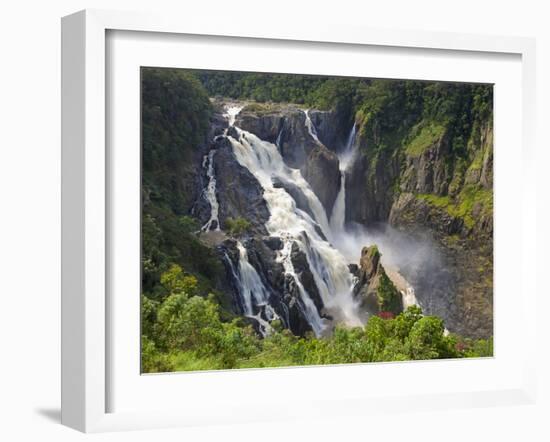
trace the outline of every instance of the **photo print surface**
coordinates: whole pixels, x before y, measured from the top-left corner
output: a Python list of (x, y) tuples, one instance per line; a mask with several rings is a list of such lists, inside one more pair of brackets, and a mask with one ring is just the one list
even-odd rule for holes
[(486, 84), (215, 71), (142, 67), (141, 72), (141, 242), (141, 367), (143, 373), (482, 357), (493, 356), (493, 86)]

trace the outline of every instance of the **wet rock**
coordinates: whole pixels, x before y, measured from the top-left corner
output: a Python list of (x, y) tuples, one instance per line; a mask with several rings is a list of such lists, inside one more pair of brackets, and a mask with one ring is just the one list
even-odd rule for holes
[(294, 335), (303, 336), (308, 332), (313, 331), (307, 320), (305, 314), (305, 309), (303, 305), (295, 279), (290, 275), (285, 275), (285, 293), (283, 299), (284, 304), (287, 309), (288, 327)]
[(309, 113), (310, 118), (316, 129), (317, 135), (321, 142), (330, 150), (334, 152), (340, 152), (345, 146), (347, 138), (353, 124), (351, 115), (348, 109), (337, 109), (328, 111), (324, 111), (312, 109)]
[(293, 242), (291, 250), (291, 258), (294, 269), (302, 284), (318, 310), (318, 312), (322, 312), (324, 305), (320, 295), (313, 275), (310, 269), (305, 253), (300, 248), (296, 242)]
[(239, 135), (237, 131), (234, 126), (232, 126), (227, 129), (227, 136), (230, 136), (236, 140), (240, 139), (239, 138)]
[(271, 250), (276, 251), (281, 250), (284, 246), (283, 242), (280, 237), (270, 236), (268, 237), (264, 237), (263, 240), (264, 242)]
[(375, 275), (379, 267), (380, 261), (381, 256), (376, 246), (371, 246), (369, 247), (364, 247), (361, 252), (360, 265), (359, 274), (361, 281), (366, 282), (371, 280)]
[(284, 284), (284, 270), (283, 265), (279, 262), (277, 262), (277, 252), (273, 250), (268, 246), (263, 238), (255, 236), (249, 239), (244, 244), (247, 250), (249, 262), (256, 270), (267, 287), (271, 287), (275, 292), (280, 293), (282, 292)]
[[(219, 217), (222, 229), (226, 228), (225, 222), (226, 218), (243, 218), (251, 223), (250, 233), (267, 234), (265, 226), (270, 214), (263, 196), (263, 190), (259, 183), (249, 170), (240, 165), (234, 155), (231, 144), (227, 138), (220, 138), (217, 143), (217, 148), (214, 158), (214, 166), (216, 178), (216, 184), (219, 206)], [(220, 199), (219, 195), (224, 195)]]
[(376, 245), (362, 248), (358, 275), (359, 281), (354, 290), (356, 296), (360, 299), (362, 308), (371, 314), (377, 314), (383, 311), (390, 312), (395, 315), (399, 314), (403, 309), (403, 302), (401, 294), (387, 275), (380, 261), (381, 256)]
[(302, 173), (323, 205), (329, 219), (335, 201), (338, 194), (341, 180), (340, 174), (338, 157), (333, 152), (329, 151), (326, 147), (317, 145), (309, 154), (306, 162), (302, 169)]

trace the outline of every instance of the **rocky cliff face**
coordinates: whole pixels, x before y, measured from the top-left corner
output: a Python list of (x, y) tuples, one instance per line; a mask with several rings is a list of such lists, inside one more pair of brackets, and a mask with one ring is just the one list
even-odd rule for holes
[(302, 174), (322, 203), (328, 216), (332, 213), (333, 206), (339, 191), (340, 179), (339, 161), (336, 155), (325, 146), (319, 145), (314, 148), (309, 154), (302, 168)]
[(359, 299), (363, 308), (369, 313), (374, 315), (386, 312), (396, 315), (403, 311), (403, 303), (402, 296), (388, 276), (380, 260), (381, 256), (376, 245), (362, 248), (360, 263), (357, 272), (358, 281), (355, 287), (355, 294)]
[(415, 285), (419, 300), (426, 312), (442, 316), (450, 330), (472, 337), (486, 337), (492, 335), (492, 233), (493, 229), (492, 190), (492, 121), (480, 120), (470, 130), (464, 151), (459, 156), (448, 126), (425, 129), (416, 127), (391, 139), (394, 144), (380, 149), (376, 133), (368, 133), (364, 127), (359, 139), (360, 154), (350, 171), (347, 183), (347, 219), (369, 226), (386, 222), (400, 230), (416, 237), (435, 239), (441, 264), (437, 273), (404, 272), (407, 279)]

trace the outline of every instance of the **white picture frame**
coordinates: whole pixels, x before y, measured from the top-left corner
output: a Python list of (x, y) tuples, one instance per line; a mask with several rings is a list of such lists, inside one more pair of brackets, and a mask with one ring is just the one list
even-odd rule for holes
[[(521, 307), (537, 305), (534, 278), (526, 278), (536, 256), (535, 221), (534, 163), (535, 44), (533, 39), (397, 30), (393, 31), (339, 26), (302, 26), (298, 28), (284, 24), (252, 23), (242, 29), (229, 23), (213, 21), (204, 17), (172, 17), (138, 13), (87, 10), (62, 18), (62, 355), (62, 423), (85, 432), (281, 419), (288, 417), (322, 416), (337, 408), (339, 414), (367, 414), (374, 410), (430, 409), (524, 403), (532, 403), (535, 395), (535, 377), (534, 340), (535, 324), (525, 315), (519, 317), (525, 349), (518, 357), (522, 373), (501, 388), (479, 388), (455, 393), (431, 391), (425, 394), (400, 394), (396, 391), (374, 398), (367, 395), (351, 397), (337, 395), (325, 400), (314, 399), (309, 407), (267, 407), (262, 411), (237, 396), (232, 399), (243, 417), (237, 418), (230, 410), (207, 413), (198, 406), (195, 413), (180, 409), (112, 411), (109, 405), (111, 355), (108, 335), (111, 321), (108, 296), (108, 247), (111, 231), (108, 227), (110, 204), (106, 120), (110, 118), (107, 95), (109, 91), (106, 74), (109, 52), (106, 38), (109, 32), (138, 32), (177, 36), (209, 36), (278, 41), (288, 43), (303, 42), (411, 50), (467, 52), (483, 58), (485, 54), (509, 54), (521, 58), (521, 156), (523, 172), (523, 185), (520, 192), (522, 209), (518, 219), (521, 223)], [(218, 382), (231, 382), (231, 377), (256, 376), (259, 370), (239, 373), (208, 373), (211, 381), (215, 375)], [(270, 376), (285, 376), (294, 370), (327, 370), (321, 366), (307, 369), (271, 370)], [(364, 368), (363, 364), (352, 367), (356, 373)], [(178, 383), (178, 375), (164, 377)], [(395, 371), (395, 365), (385, 369)]]

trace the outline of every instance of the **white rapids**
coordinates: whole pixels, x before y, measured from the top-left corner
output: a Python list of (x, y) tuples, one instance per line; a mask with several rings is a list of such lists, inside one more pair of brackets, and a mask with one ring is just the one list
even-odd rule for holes
[[(316, 335), (321, 335), (327, 327), (327, 321), (321, 317), (310, 296), (302, 284), (292, 265), (291, 254), (292, 245), (296, 244), (306, 257), (325, 309), (336, 321), (352, 326), (362, 326), (362, 320), (352, 293), (355, 278), (349, 272), (347, 259), (322, 236), (329, 238), (331, 233), (326, 214), (322, 205), (298, 169), (292, 169), (286, 165), (276, 145), (262, 140), (251, 133), (235, 127), (239, 139), (229, 136), (233, 151), (239, 163), (253, 174), (263, 189), (263, 195), (270, 212), (270, 217), (265, 225), (270, 235), (282, 238), (284, 248), (279, 252), (278, 261), (282, 263), (286, 274), (293, 278), (299, 291), (304, 308), (304, 314)], [(273, 184), (274, 178), (284, 182), (289, 182), (298, 187), (306, 197), (314, 219), (297, 207), (293, 198), (282, 188), (276, 188)]]
[(215, 230), (220, 231), (219, 222), (219, 203), (216, 194), (216, 179), (214, 169), (214, 156), (216, 151), (213, 149), (203, 158), (203, 168), (206, 168), (206, 174), (208, 178), (208, 183), (204, 191), (211, 208), (211, 212), (209, 220), (206, 223), (201, 229), (203, 231)]

